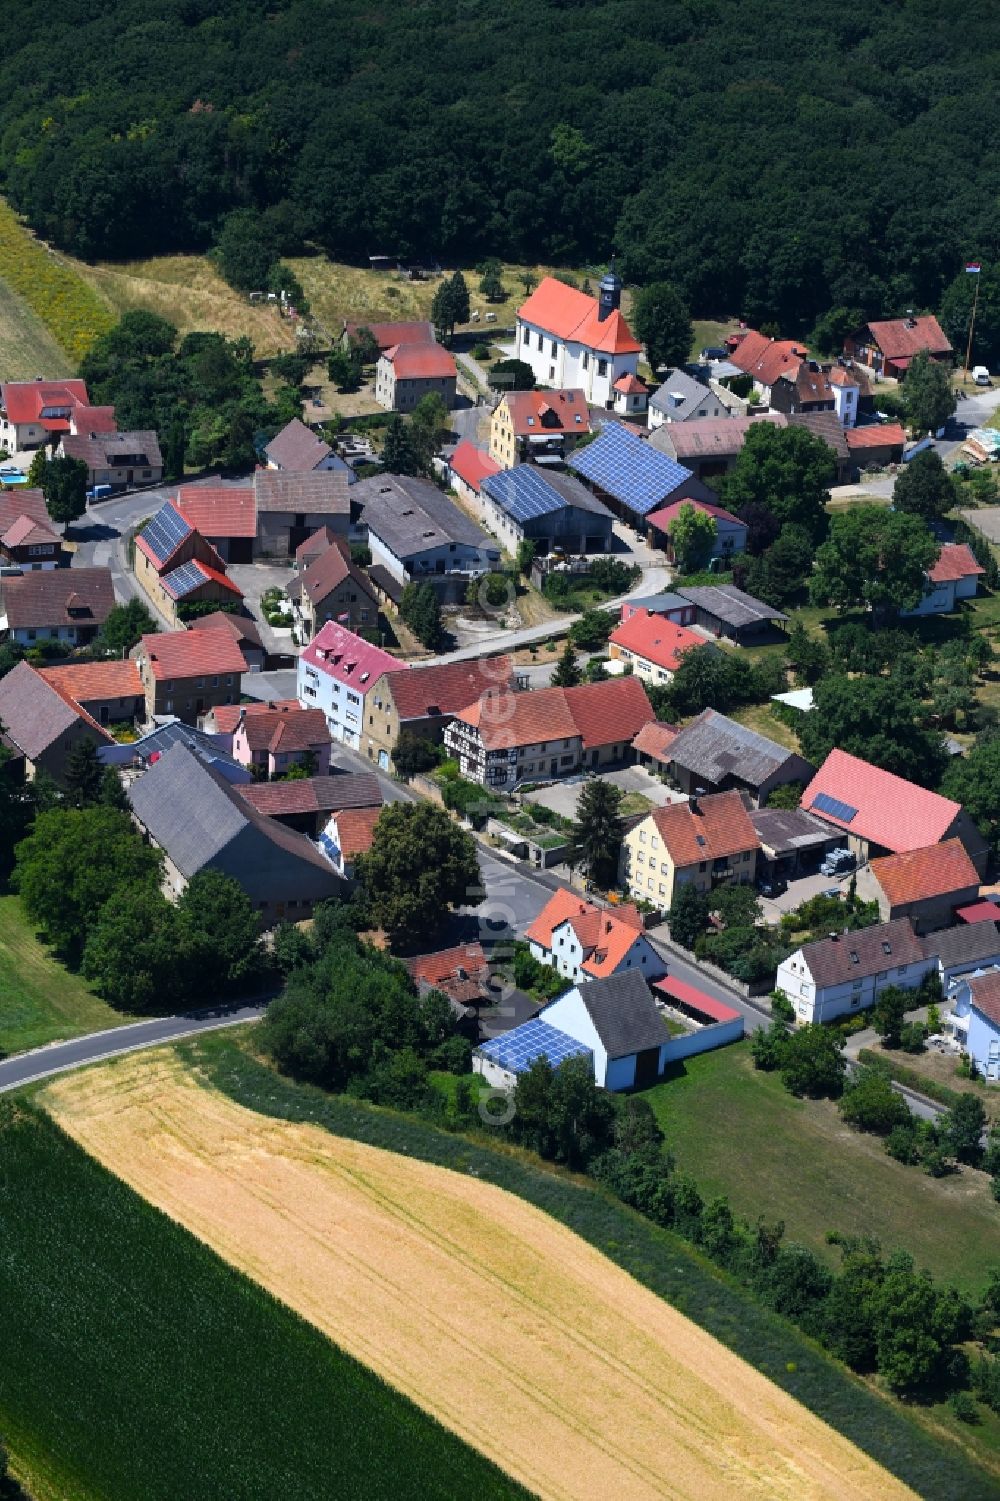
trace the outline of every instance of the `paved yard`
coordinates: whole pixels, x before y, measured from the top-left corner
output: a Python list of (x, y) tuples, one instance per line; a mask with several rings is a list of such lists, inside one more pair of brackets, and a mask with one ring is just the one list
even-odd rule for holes
[[(658, 807), (669, 803), (686, 800), (683, 795), (668, 788), (642, 767), (626, 766), (603, 774), (601, 779), (615, 785), (624, 793), (639, 793)], [(571, 780), (558, 782), (525, 795), (525, 800), (543, 805), (568, 818), (575, 818), (579, 799), (586, 781), (582, 775)]]
[(243, 592), (246, 606), (256, 622), (266, 649), (271, 654), (296, 654), (298, 649), (292, 639), (290, 628), (286, 631), (277, 631), (264, 619), (260, 606), (261, 597), (268, 588), (277, 587), (284, 591), (296, 574), (291, 566), (271, 563), (255, 563), (240, 565), (228, 565), (228, 575)]
[(765, 920), (769, 922), (777, 922), (783, 913), (789, 912), (799, 907), (802, 903), (823, 892), (836, 888), (846, 897), (853, 871), (849, 871), (836, 876), (826, 876), (819, 873), (801, 878), (790, 882), (787, 890), (779, 897), (773, 899), (763, 898), (761, 902)]
[(242, 680), (242, 690), (246, 696), (266, 702), (270, 702), (296, 697), (297, 681), (297, 672), (293, 669), (283, 669), (269, 672), (245, 674)]

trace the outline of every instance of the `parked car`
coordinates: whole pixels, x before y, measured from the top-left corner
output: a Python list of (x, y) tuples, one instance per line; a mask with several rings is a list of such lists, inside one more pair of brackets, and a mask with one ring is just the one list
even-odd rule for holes
[(982, 386), (991, 386), (990, 372), (986, 366), (978, 365), (973, 368), (972, 375), (973, 382), (977, 385)]
[(788, 883), (786, 879), (780, 876), (774, 876), (769, 878), (761, 878), (757, 883), (757, 890), (763, 897), (772, 898), (782, 895), (788, 888)]

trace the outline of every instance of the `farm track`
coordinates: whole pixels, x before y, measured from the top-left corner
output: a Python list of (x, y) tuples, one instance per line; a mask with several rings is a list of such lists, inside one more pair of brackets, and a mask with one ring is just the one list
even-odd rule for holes
[(128, 1058), (52, 1082), (40, 1097), (60, 1125), (103, 1165), (547, 1501), (767, 1498), (891, 1500), (915, 1493), (728, 1350), (557, 1222), (509, 1193), (439, 1167), (250, 1111), (201, 1084), (171, 1052)]

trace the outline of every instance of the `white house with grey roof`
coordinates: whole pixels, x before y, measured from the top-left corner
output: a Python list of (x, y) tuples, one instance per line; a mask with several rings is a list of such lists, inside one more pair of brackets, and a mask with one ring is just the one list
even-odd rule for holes
[(373, 565), (383, 567), (401, 584), (426, 580), (436, 584), (442, 594), (460, 596), (469, 581), (499, 566), (501, 552), (498, 543), (432, 484), (427, 481), (406, 476), (378, 475), (359, 482), (351, 498), (362, 504), (362, 523), (366, 527)]
[(650, 431), (666, 423), (677, 423), (704, 418), (725, 418), (732, 415), (729, 409), (709, 386), (694, 378), (684, 368), (675, 368), (668, 371), (661, 384), (649, 399), (647, 424)]
[(306, 835), (295, 831), (257, 811), (220, 772), (181, 742), (172, 746), (133, 782), (127, 793), (134, 817), (147, 839), (164, 853), (164, 890), (175, 900), (198, 871), (214, 869), (235, 879), (250, 897), (263, 929), (282, 921), (298, 921), (311, 916), (316, 903), (341, 895), (345, 887), (333, 866)]
[(814, 767), (799, 755), (709, 707), (680, 730), (670, 747), (670, 769), (681, 790), (690, 794), (718, 792), (734, 789), (745, 792), (757, 807), (763, 806), (774, 787), (792, 783), (808, 784), (814, 774)]
[[(936, 954), (928, 951), (907, 917), (856, 931), (845, 931), (802, 946), (782, 962), (777, 971), (777, 986), (794, 1006), (799, 1023), (827, 1022), (875, 1004), (883, 990), (890, 986), (914, 990), (937, 964)], [(928, 939), (928, 945), (933, 951), (934, 943)]]
[(962, 923), (927, 936), (925, 946), (934, 952), (942, 985), (946, 992), (960, 977), (984, 970), (1000, 967), (1000, 927), (996, 922), (985, 921), (970, 923)]

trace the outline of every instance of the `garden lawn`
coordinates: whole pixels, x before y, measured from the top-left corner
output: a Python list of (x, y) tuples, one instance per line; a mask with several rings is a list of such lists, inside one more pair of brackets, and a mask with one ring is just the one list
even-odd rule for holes
[(735, 1210), (755, 1221), (758, 1215), (784, 1220), (787, 1240), (804, 1244), (836, 1266), (840, 1254), (825, 1242), (827, 1231), (876, 1235), (887, 1250), (902, 1248), (912, 1253), (917, 1264), (971, 1292), (982, 1292), (985, 1247), (993, 1246), (1000, 1263), (1000, 1207), (991, 1199), (985, 1175), (968, 1170), (940, 1180), (888, 1158), (881, 1139), (845, 1127), (834, 1102), (797, 1100), (784, 1089), (778, 1074), (755, 1071), (746, 1042), (687, 1060), (682, 1072), (646, 1091), (680, 1169), (692, 1173), (704, 1195), (726, 1194)]
[(83, 979), (67, 970), (38, 940), (18, 896), (0, 896), (0, 1052), (15, 1052), (123, 1024), (135, 1018), (115, 1010), (97, 997)]

